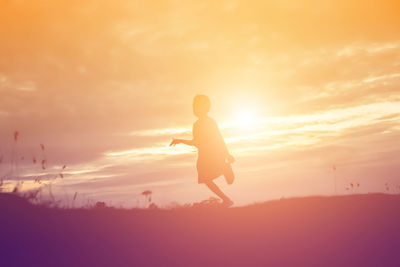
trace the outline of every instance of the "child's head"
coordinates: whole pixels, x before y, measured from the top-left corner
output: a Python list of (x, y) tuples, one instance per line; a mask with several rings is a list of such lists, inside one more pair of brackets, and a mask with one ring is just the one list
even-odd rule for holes
[(194, 115), (200, 118), (201, 117), (203, 117), (207, 115), (210, 109), (210, 99), (205, 95), (196, 95), (193, 100), (193, 111)]

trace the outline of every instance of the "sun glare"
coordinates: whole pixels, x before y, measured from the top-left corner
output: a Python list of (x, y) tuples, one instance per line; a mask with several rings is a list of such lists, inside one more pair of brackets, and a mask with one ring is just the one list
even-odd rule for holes
[(236, 115), (235, 124), (242, 127), (250, 126), (255, 120), (255, 114), (253, 110), (249, 108), (244, 108), (246, 109), (241, 109)]

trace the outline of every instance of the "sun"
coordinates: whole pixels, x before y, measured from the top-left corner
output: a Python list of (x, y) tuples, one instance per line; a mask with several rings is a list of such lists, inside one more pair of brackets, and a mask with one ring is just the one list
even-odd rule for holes
[(235, 120), (235, 124), (238, 126), (243, 127), (249, 126), (254, 123), (255, 119), (255, 113), (253, 109), (249, 108), (244, 108), (242, 109), (241, 109), (237, 112)]

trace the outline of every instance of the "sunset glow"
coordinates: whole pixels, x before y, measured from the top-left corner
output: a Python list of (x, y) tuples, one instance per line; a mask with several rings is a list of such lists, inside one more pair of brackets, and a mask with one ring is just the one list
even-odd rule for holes
[[(166, 1), (158, 4), (142, 1), (77, 1), (62, 4), (56, 1), (6, 1), (0, 4), (0, 105), (0, 174), (4, 179), (4, 190), (11, 191), (17, 181), (24, 180), (20, 190), (28, 190), (42, 185), (37, 182), (39, 176), (44, 183), (51, 181), (55, 193), (61, 200), (78, 192), (81, 204), (89, 199), (115, 203), (129, 207), (137, 205), (142, 190), (152, 190), (154, 202), (162, 206), (172, 202), (186, 203), (208, 198), (211, 194), (196, 181), (196, 149), (183, 146), (169, 147), (172, 138), (192, 138), (192, 126), (196, 119), (192, 110), (192, 98), (198, 94), (208, 95), (211, 100), (210, 116), (216, 120), (235, 162), (236, 182), (228, 187), (221, 179), (216, 182), (235, 198), (238, 205), (290, 196), (333, 195), (332, 176), (334, 165), (338, 181), (338, 194), (349, 194), (345, 187), (351, 182), (360, 182), (360, 193), (383, 192), (385, 182), (400, 185), (400, 61), (400, 21), (398, 1), (375, 1), (370, 5), (357, 1), (293, 1), (289, 7), (285, 1), (254, 1), (254, 5), (246, 5), (245, 1)], [(12, 139), (15, 131), (19, 132), (18, 141)], [(46, 168), (41, 168), (40, 161), (45, 159)]]
[(235, 119), (236, 124), (240, 127), (247, 128), (251, 127), (251, 126), (257, 119), (257, 118), (254, 112), (249, 108), (245, 108), (238, 111), (237, 110), (236, 121)]

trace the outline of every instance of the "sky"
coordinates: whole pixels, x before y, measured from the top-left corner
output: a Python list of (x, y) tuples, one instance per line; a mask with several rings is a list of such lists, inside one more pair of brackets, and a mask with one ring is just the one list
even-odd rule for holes
[[(151, 189), (154, 202), (160, 206), (197, 202), (213, 196), (205, 186), (197, 183), (196, 149), (179, 145), (172, 148), (168, 146), (172, 138), (191, 138), (192, 124), (196, 119), (192, 113), (192, 99), (197, 94), (207, 94), (212, 101), (210, 115), (217, 121), (231, 154), (237, 159), (233, 166), (236, 176), (235, 184), (227, 186), (222, 177), (215, 182), (239, 205), (287, 197), (377, 192), (400, 193), (400, 3), (396, 1), (239, 1), (43, 1), (2, 0), (0, 6), (0, 175), (3, 179), (3, 190), (11, 190), (18, 181), (25, 181), (19, 190), (26, 191), (51, 184), (55, 196), (70, 204), (73, 194), (77, 194), (77, 202), (104, 201), (109, 205), (129, 207), (147, 205), (141, 192)], [(18, 139), (14, 140), (14, 131), (18, 131)], [(45, 170), (39, 164), (45, 159)]]

